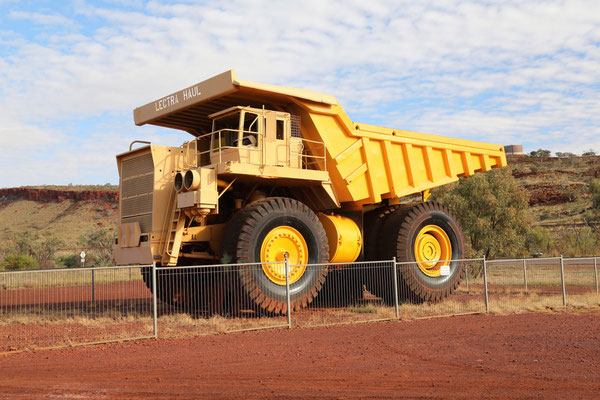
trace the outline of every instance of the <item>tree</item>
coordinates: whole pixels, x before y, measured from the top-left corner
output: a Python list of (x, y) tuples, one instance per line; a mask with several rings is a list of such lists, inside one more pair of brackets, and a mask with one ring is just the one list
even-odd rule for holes
[(112, 257), (112, 245), (114, 241), (114, 235), (108, 228), (100, 228), (88, 230), (85, 234), (81, 235), (79, 240), (81, 245), (93, 255), (97, 266), (102, 266), (109, 265)]
[(25, 231), (27, 232), (14, 233), (11, 238), (14, 244), (12, 251), (11, 253), (23, 255), (34, 258), (40, 266), (51, 266), (53, 257), (58, 249), (64, 245), (64, 241), (61, 239), (53, 235), (48, 233), (41, 235), (37, 232)]
[(596, 154), (596, 152), (592, 149), (590, 149), (582, 153), (582, 156), (586, 157), (587, 156), (595, 156)]
[(577, 156), (573, 153), (569, 152), (556, 152), (556, 157), (561, 158), (568, 158), (575, 157)]
[(530, 154), (531, 157), (547, 158), (551, 155), (551, 151), (549, 150), (541, 149), (541, 148), (535, 151), (531, 151)]
[(524, 254), (526, 248), (524, 239), (529, 229), (530, 223), (527, 213), (528, 199), (524, 191), (520, 189), (508, 169), (496, 169), (489, 172), (475, 175), (467, 179), (461, 178), (458, 183), (449, 188), (442, 187), (434, 192), (434, 199), (446, 205), (450, 208), (461, 223), (475, 256), (495, 257), (500, 256), (515, 256)]

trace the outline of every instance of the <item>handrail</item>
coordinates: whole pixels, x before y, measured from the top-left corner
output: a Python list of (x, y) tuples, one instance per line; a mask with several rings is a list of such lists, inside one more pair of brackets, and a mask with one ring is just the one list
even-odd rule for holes
[[(302, 152), (294, 151), (289, 141), (287, 145), (289, 157), (286, 163), (289, 167), (293, 156), (299, 156), (301, 160), (300, 165), (300, 169), (308, 169), (313, 165), (322, 163), (323, 170), (327, 170), (327, 161), (326, 148), (324, 142), (301, 138), (294, 138), (299, 140), (303, 143), (308, 143), (320, 145), (322, 149), (311, 149), (311, 146), (303, 146)], [(259, 132), (241, 130), (237, 129), (222, 129), (196, 137), (196, 141), (205, 139), (216, 135), (218, 137), (212, 140), (213, 144), (215, 140), (220, 144), (223, 138), (226, 134), (230, 134), (247, 135), (263, 136), (263, 144), (264, 142), (264, 135)], [(236, 149), (244, 146), (221, 145), (217, 147), (211, 147), (207, 150), (198, 153), (198, 156), (209, 154), (219, 153), (219, 163), (222, 162), (221, 155), (221, 151), (228, 149)], [(316, 151), (323, 154), (321, 155), (311, 154)], [(304, 154), (305, 149), (310, 154)], [(197, 144), (196, 149), (200, 148)], [(264, 156), (264, 148), (262, 151)]]
[(131, 142), (129, 147), (129, 151), (132, 151), (132, 148), (133, 144), (138, 143), (148, 144), (148, 145), (152, 143), (149, 141), (135, 140)]
[(189, 167), (196, 168), (198, 167), (198, 161), (197, 157), (193, 157), (193, 162), (190, 164), (188, 164), (187, 159), (189, 158), (190, 148), (192, 143), (194, 143), (194, 146), (197, 150), (197, 144), (195, 140), (194, 140), (183, 143), (180, 147), (182, 149), (184, 156), (182, 162), (183, 160), (183, 165), (182, 169), (185, 170), (191, 168)]

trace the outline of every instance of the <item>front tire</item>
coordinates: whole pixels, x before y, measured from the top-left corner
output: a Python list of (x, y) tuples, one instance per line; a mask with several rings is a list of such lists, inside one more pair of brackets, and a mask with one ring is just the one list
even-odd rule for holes
[(288, 253), (288, 262), (290, 266), (290, 304), (292, 309), (299, 309), (311, 303), (321, 289), (328, 271), (327, 263), (329, 258), (329, 252), (326, 234), (316, 214), (305, 205), (293, 199), (276, 197), (255, 202), (236, 214), (231, 221), (225, 234), (224, 249), (224, 260), (236, 263), (264, 263), (260, 265), (241, 266), (238, 270), (239, 282), (247, 295), (255, 304), (266, 311), (278, 313), (287, 311), (287, 306), (284, 260), (284, 254)]

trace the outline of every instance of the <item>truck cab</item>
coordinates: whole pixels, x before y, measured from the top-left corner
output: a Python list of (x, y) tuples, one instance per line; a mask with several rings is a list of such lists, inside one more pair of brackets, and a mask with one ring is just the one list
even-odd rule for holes
[(212, 122), (212, 131), (196, 139), (199, 160), (197, 165), (204, 166), (229, 162), (233, 163), (296, 168), (306, 168), (307, 159), (304, 155), (304, 146), (303, 141), (299, 134), (299, 122), (297, 116), (293, 122), (290, 113), (248, 107), (234, 106), (209, 115)]

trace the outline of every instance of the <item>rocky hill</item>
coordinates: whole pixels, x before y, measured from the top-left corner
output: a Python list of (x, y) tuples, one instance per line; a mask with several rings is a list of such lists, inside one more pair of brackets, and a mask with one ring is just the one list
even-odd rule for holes
[(592, 180), (600, 178), (600, 157), (596, 156), (582, 157), (575, 156), (566, 158), (548, 157), (544, 158), (526, 157), (510, 157), (508, 161), (508, 167), (512, 169), (512, 174), (520, 186), (527, 192), (529, 197), (530, 211), (536, 225), (549, 226), (566, 226), (583, 223), (582, 215), (591, 207), (591, 194), (589, 186)]
[(0, 189), (0, 243), (8, 243), (12, 233), (27, 231), (52, 234), (64, 240), (65, 244), (64, 252), (78, 250), (80, 236), (87, 231), (100, 227), (105, 227), (114, 231), (118, 223), (118, 192), (114, 186), (100, 190), (92, 190), (87, 186), (74, 186), (70, 187), (27, 187)]

